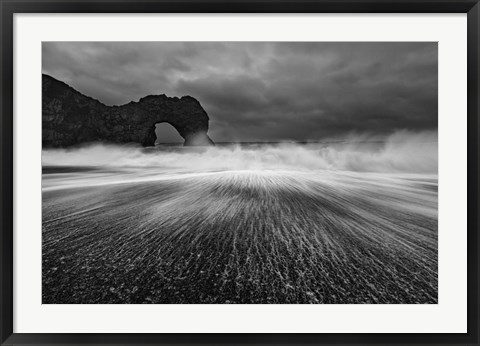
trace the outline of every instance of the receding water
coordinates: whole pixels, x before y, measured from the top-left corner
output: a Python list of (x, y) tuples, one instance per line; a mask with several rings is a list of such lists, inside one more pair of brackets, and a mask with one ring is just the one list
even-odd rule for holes
[(143, 148), (137, 146), (92, 144), (81, 148), (44, 150), (42, 156), (43, 172), (43, 303), (437, 303), (437, 257), (438, 149), (436, 132), (399, 132), (387, 138), (357, 136), (320, 143), (263, 143), (223, 144), (212, 147), (190, 148), (167, 146)]

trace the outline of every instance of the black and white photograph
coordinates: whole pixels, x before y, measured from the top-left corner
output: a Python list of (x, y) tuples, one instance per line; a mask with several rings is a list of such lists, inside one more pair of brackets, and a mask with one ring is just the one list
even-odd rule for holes
[(438, 304), (438, 42), (165, 42), (75, 42), (43, 41), (42, 48), (42, 304)]

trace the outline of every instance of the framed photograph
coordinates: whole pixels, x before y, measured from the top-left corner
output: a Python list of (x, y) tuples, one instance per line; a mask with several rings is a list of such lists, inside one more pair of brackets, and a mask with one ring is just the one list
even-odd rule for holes
[(80, 344), (185, 344), (419, 344), (478, 345), (478, 321), (479, 71), (479, 7), (478, 0), (412, 1), (178, 1), (49, 1), (1, 1), (1, 133), (1, 345)]

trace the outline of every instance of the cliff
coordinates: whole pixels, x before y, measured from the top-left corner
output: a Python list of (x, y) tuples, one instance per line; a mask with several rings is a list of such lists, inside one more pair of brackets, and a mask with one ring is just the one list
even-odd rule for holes
[(133, 102), (120, 106), (107, 106), (97, 100), (82, 94), (66, 84), (47, 75), (42, 74), (42, 147), (66, 147), (83, 143), (96, 141), (118, 143), (138, 142), (145, 146), (153, 146), (156, 139), (155, 130), (155, 123), (167, 122), (176, 128), (179, 133), (185, 140), (184, 145), (188, 146), (203, 145), (212, 145), (213, 141), (208, 136), (208, 115), (197, 100), (189, 96), (179, 98), (162, 95), (146, 96), (137, 102)]

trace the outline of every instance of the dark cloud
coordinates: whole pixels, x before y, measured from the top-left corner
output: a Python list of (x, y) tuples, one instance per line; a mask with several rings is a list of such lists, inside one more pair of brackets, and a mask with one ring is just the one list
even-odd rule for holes
[(166, 94), (170, 96), (190, 95), (199, 100), (210, 116), (210, 134), (215, 141), (243, 141), (310, 140), (342, 136), (351, 133), (387, 134), (399, 130), (437, 129), (438, 56), (436, 43), (305, 42), (43, 42), (43, 72), (63, 81), (85, 94), (96, 98), (109, 105), (127, 103), (150, 94)]

